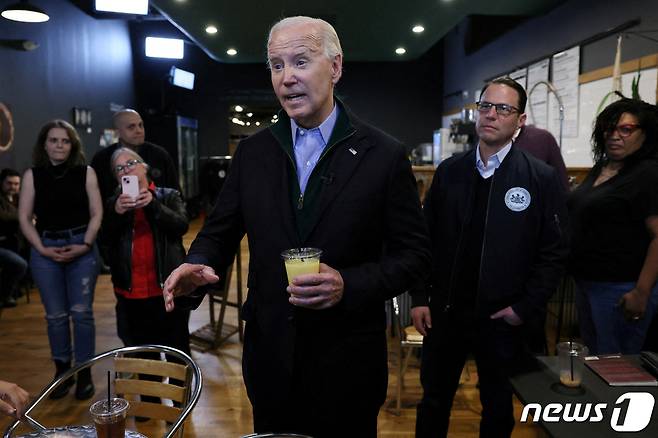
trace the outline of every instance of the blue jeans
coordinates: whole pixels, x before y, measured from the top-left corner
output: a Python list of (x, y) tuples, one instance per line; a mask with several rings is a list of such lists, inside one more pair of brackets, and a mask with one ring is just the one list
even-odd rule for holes
[[(93, 357), (95, 353), (95, 327), (92, 307), (96, 282), (99, 271), (97, 249), (95, 245), (92, 250), (68, 263), (60, 263), (43, 256), (32, 247), (30, 262), (34, 280), (39, 290), (45, 309), (52, 359), (67, 362), (71, 360), (72, 350), (70, 319), (73, 323), (73, 332), (75, 343), (75, 362), (80, 363)], [(45, 247), (60, 247), (72, 244), (83, 244), (84, 233), (64, 238), (53, 239), (42, 237), (41, 241)]]
[(592, 354), (612, 354), (616, 353), (629, 354), (637, 354), (641, 351), (646, 335), (649, 326), (658, 306), (658, 284), (654, 286), (647, 304), (644, 317), (638, 321), (624, 319), (623, 310), (617, 304), (624, 294), (632, 290), (635, 286), (635, 282), (598, 282), (578, 281), (578, 290), (576, 294), (576, 304), (578, 312), (580, 330), (583, 340)]
[(5, 299), (11, 297), (16, 287), (25, 274), (28, 266), (26, 261), (21, 256), (15, 252), (4, 248), (0, 248), (0, 266), (1, 270), (0, 275), (0, 301)]

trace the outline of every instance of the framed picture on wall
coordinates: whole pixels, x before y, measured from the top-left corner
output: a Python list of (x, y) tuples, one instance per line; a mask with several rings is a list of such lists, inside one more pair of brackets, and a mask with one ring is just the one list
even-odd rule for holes
[(3, 152), (9, 150), (13, 142), (14, 136), (14, 128), (12, 115), (9, 109), (5, 104), (0, 102), (0, 152)]
[(72, 110), (73, 122), (74, 126), (90, 132), (91, 127), (92, 123), (92, 114), (91, 110), (86, 108), (74, 107)]

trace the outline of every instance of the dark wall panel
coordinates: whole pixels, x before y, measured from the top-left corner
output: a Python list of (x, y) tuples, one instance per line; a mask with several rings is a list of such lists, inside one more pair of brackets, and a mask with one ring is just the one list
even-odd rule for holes
[[(176, 114), (197, 119), (199, 123), (199, 156), (214, 155), (225, 155), (228, 149), (228, 114), (229, 106), (238, 102), (249, 103), (250, 98), (260, 101), (269, 99), (274, 105), (274, 97), (269, 84), (269, 77), (264, 64), (228, 65), (218, 63), (212, 60), (201, 50), (192, 44), (185, 44), (185, 56), (183, 60), (146, 58), (144, 54), (144, 41), (147, 36), (153, 36), (186, 39), (179, 31), (166, 21), (131, 22), (130, 30), (134, 49), (134, 58), (137, 110), (143, 113), (145, 118), (158, 117), (163, 114)], [(168, 75), (171, 65), (195, 73), (195, 87), (192, 91), (172, 86), (168, 82)], [(149, 137), (149, 125), (146, 129), (147, 140)]]
[(99, 138), (103, 128), (111, 127), (110, 103), (134, 106), (133, 68), (128, 26), (124, 20), (96, 20), (65, 0), (35, 2), (47, 11), (51, 18), (48, 22), (36, 24), (13, 22), (0, 17), (0, 38), (6, 40), (25, 39), (37, 42), (40, 46), (32, 51), (24, 51), (0, 45), (0, 100), (12, 110), (16, 132), (14, 144), (10, 150), (0, 154), (0, 167), (13, 167), (21, 171), (31, 165), (31, 151), (39, 129), (46, 122), (54, 118), (61, 118), (72, 122), (72, 107), (84, 107), (92, 110), (93, 122), (91, 133), (80, 132), (89, 159), (99, 147)]
[[(470, 91), (467, 100), (457, 96), (444, 99), (444, 105), (447, 110), (460, 107), (477, 99), (472, 94), (474, 90), (481, 88), (484, 80), (499, 74), (511, 71), (540, 57), (548, 56), (558, 51), (572, 46), (594, 35), (616, 27), (630, 20), (640, 18), (642, 24), (628, 31), (658, 29), (658, 8), (655, 0), (627, 0), (623, 2), (612, 0), (569, 0), (549, 13), (528, 20), (471, 55), (465, 55), (464, 42), (467, 21), (463, 22), (445, 37), (445, 72), (444, 77), (445, 95), (464, 90)], [(617, 37), (613, 36), (583, 46), (581, 52), (581, 72), (586, 72), (613, 64)], [(622, 61), (658, 52), (658, 44), (636, 36), (631, 36), (623, 40)], [(649, 35), (656, 39), (657, 34)]]
[(337, 87), (337, 92), (359, 117), (392, 135), (404, 143), (408, 148), (412, 148), (423, 142), (431, 142), (433, 130), (441, 127), (442, 101), (442, 44), (439, 43), (418, 60), (398, 63), (345, 63), (343, 76)]

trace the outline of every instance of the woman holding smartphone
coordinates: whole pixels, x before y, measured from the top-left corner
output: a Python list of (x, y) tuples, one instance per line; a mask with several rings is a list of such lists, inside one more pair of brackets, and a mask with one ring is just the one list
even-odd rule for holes
[(176, 189), (156, 187), (148, 175), (148, 166), (136, 152), (127, 148), (119, 148), (113, 154), (110, 161), (113, 172), (122, 190), (107, 200), (103, 225), (103, 232), (110, 244), (108, 261), (111, 268), (112, 280), (117, 298), (117, 312), (124, 312), (130, 342), (134, 345), (159, 344), (177, 348), (189, 354), (189, 334), (188, 327), (189, 311), (166, 312), (162, 295), (162, 285), (170, 272), (183, 262), (185, 255), (182, 238), (188, 228), (188, 220), (184, 203), (180, 193)]
[[(31, 245), (30, 265), (33, 277), (38, 288), (45, 308), (51, 354), (56, 367), (56, 378), (70, 368), (73, 354), (77, 365), (93, 357), (95, 353), (95, 326), (92, 306), (96, 281), (99, 271), (95, 241), (102, 219), (102, 204), (95, 171), (86, 165), (80, 139), (74, 127), (62, 120), (54, 120), (41, 127), (33, 152), (33, 167), (24, 173), (19, 202), (19, 221), (22, 232)], [(92, 398), (94, 391), (90, 368), (78, 373), (75, 394), (79, 400)], [(65, 397), (75, 380), (69, 379), (49, 396), (54, 399)], [(70, 327), (71, 321), (73, 326), (74, 348), (72, 344)]]

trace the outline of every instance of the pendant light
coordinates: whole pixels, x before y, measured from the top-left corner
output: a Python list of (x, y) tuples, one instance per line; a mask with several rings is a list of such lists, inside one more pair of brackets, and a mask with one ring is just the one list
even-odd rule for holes
[(27, 0), (22, 1), (11, 5), (4, 8), (0, 14), (3, 17), (10, 20), (20, 22), (36, 23), (48, 21), (50, 17), (41, 9), (28, 3)]

